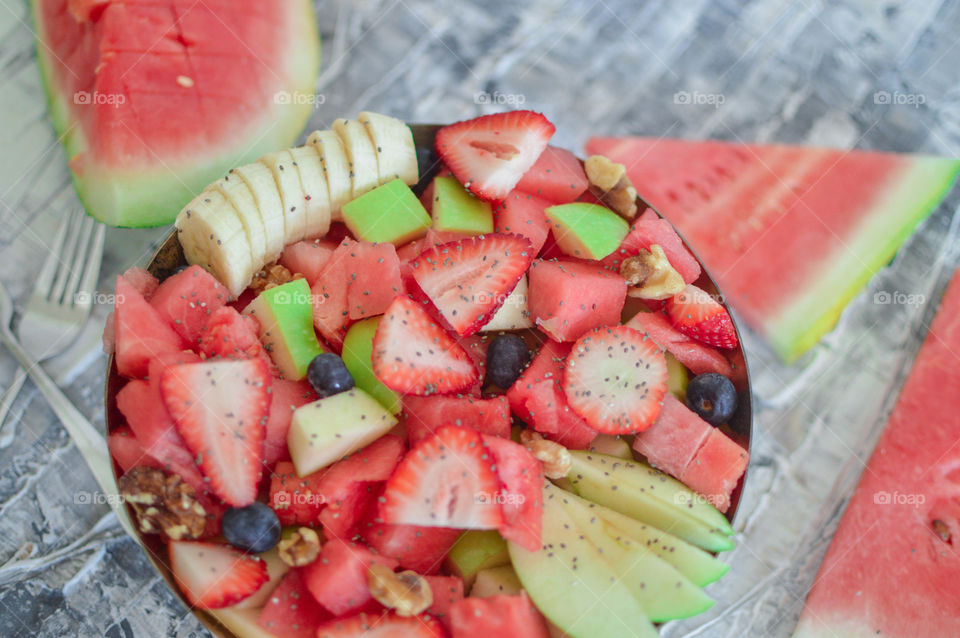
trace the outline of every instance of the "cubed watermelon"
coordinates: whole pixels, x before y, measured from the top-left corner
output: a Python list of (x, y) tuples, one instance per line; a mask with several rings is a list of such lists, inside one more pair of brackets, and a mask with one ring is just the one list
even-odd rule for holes
[(114, 341), (115, 361), (119, 374), (129, 378), (144, 378), (148, 373), (150, 360), (161, 353), (177, 353), (188, 347), (184, 340), (171, 326), (144, 298), (130, 282), (122, 276), (118, 276), (116, 282), (116, 299), (114, 315)]
[(450, 625), (453, 638), (489, 638), (493, 636), (500, 638), (549, 638), (550, 634), (545, 619), (535, 607), (526, 592), (513, 596), (494, 596), (486, 598), (469, 597), (450, 605)]
[(320, 477), (316, 474), (301, 478), (297, 475), (292, 462), (280, 461), (276, 465), (271, 476), (268, 504), (275, 511), (282, 525), (317, 525), (319, 515), (324, 506), (325, 501), (317, 487)]
[(316, 561), (303, 568), (302, 573), (304, 583), (317, 602), (333, 614), (339, 616), (362, 608), (372, 600), (369, 589), (367, 574), (370, 565), (376, 563), (395, 570), (399, 563), (394, 559), (376, 554), (362, 544), (349, 542), (336, 538), (326, 540)]
[(644, 455), (651, 465), (675, 477), (679, 477), (695, 456), (714, 428), (668, 392), (663, 398), (661, 412), (651, 427), (636, 434), (633, 445), (634, 450)]
[(462, 531), (456, 529), (407, 525), (397, 525), (382, 523), (369, 523), (360, 529), (361, 537), (379, 554), (396, 559), (402, 568), (409, 569), (421, 574), (432, 574), (437, 572), (450, 549), (456, 542)]
[(270, 387), (271, 399), (270, 411), (266, 425), (264, 462), (271, 466), (278, 461), (290, 459), (287, 443), (287, 435), (292, 418), (293, 410), (317, 399), (316, 395), (309, 384), (305, 380), (299, 381), (293, 381), (280, 378), (275, 378)]
[(571, 151), (548, 145), (532, 167), (526, 172), (518, 183), (515, 189), (542, 197), (554, 203), (566, 203), (575, 201), (590, 185), (581, 161)]
[(322, 509), (318, 517), (318, 521), (322, 527), (326, 537), (348, 539), (354, 538), (363, 526), (365, 522), (374, 519), (378, 508), (378, 500), (383, 494), (384, 483), (380, 482), (353, 482), (345, 486), (342, 491), (343, 498), (336, 503), (328, 505)]
[(151, 297), (150, 303), (164, 321), (169, 325), (192, 347), (196, 345), (203, 329), (213, 312), (226, 305), (230, 296), (228, 290), (208, 272), (199, 266), (193, 265), (169, 277), (162, 282)]
[(495, 233), (510, 233), (522, 235), (530, 241), (534, 253), (539, 253), (547, 239), (550, 231), (550, 226), (544, 211), (554, 203), (539, 196), (517, 190), (513, 190), (494, 212), (495, 226)]
[(415, 444), (434, 433), (440, 428), (449, 425), (469, 427), (485, 434), (509, 438), (511, 422), (509, 405), (504, 397), (493, 397), (488, 399), (435, 395), (427, 397), (408, 396), (403, 397), (403, 406), (408, 437), (411, 445)]
[(350, 320), (357, 320), (382, 314), (396, 296), (405, 294), (405, 287), (401, 276), (400, 263), (395, 246), (389, 243), (374, 244), (367, 242), (359, 242), (352, 247), (349, 257), (351, 278), (348, 288), (348, 310)]
[(137, 267), (132, 267), (123, 272), (123, 277), (134, 286), (137, 290), (145, 299), (149, 301), (159, 285), (158, 279), (144, 269)]
[(706, 498), (721, 512), (726, 512), (730, 504), (730, 496), (746, 469), (749, 459), (748, 452), (718, 429), (714, 428), (686, 468), (680, 473), (679, 480)]
[(483, 439), (492, 454), (498, 477), (501, 483), (501, 507), (504, 523), (498, 530), (506, 540), (515, 542), (531, 552), (538, 551), (541, 547), (541, 535), (543, 512), (542, 498), (544, 479), (542, 464), (525, 447), (510, 440), (494, 436), (484, 435)]
[(555, 341), (574, 341), (589, 330), (602, 326), (618, 324), (625, 301), (627, 288), (626, 281), (618, 274), (607, 271), (598, 265), (568, 261), (552, 261), (534, 260), (528, 273), (529, 283), (528, 310), (539, 328)]
[(660, 245), (672, 267), (681, 275), (686, 283), (692, 283), (699, 278), (701, 271), (699, 263), (685, 246), (682, 240), (667, 220), (645, 214), (634, 223), (630, 232), (624, 239), (619, 248), (602, 260), (603, 265), (618, 273), (622, 260), (638, 254), (641, 249), (648, 250), (651, 245), (656, 244)]
[(732, 366), (725, 356), (716, 349), (689, 338), (677, 330), (661, 312), (640, 312), (627, 322), (627, 326), (647, 333), (653, 341), (666, 350), (695, 375), (712, 372), (718, 373), (729, 378), (733, 378), (734, 372)]
[(450, 627), (449, 611), (453, 604), (464, 599), (465, 591), (463, 579), (456, 576), (444, 576), (428, 575), (424, 577), (430, 586), (433, 597), (433, 602), (426, 612), (437, 618), (449, 631)]
[(226, 306), (213, 311), (199, 335), (198, 350), (209, 358), (220, 357), (231, 359), (262, 358), (277, 377), (278, 373), (268, 353), (264, 349), (259, 335), (260, 331), (259, 323), (253, 316), (239, 313), (234, 307)]
[(330, 346), (338, 351), (341, 349), (349, 318), (348, 305), (348, 289), (351, 276), (350, 252), (356, 242), (346, 237), (337, 247), (311, 289), (314, 308), (314, 325)]
[(283, 578), (269, 597), (258, 618), (258, 625), (274, 635), (292, 638), (315, 638), (317, 627), (324, 622), (331, 619), (332, 615), (314, 599), (304, 582), (301, 570), (292, 568)]
[(137, 439), (132, 429), (127, 426), (121, 426), (114, 429), (107, 437), (108, 448), (113, 458), (124, 473), (137, 466), (145, 466), (163, 469), (163, 464), (149, 454)]
[(481, 399), (486, 371), (486, 358), (490, 340), (490, 335), (479, 333), (465, 337), (454, 335), (458, 344), (467, 352), (478, 372), (478, 377), (476, 383), (459, 393), (464, 396), (470, 396)]
[(299, 241), (286, 247), (277, 262), (286, 268), (292, 273), (300, 273), (312, 287), (317, 282), (324, 268), (336, 249), (336, 245), (328, 241), (317, 239)]

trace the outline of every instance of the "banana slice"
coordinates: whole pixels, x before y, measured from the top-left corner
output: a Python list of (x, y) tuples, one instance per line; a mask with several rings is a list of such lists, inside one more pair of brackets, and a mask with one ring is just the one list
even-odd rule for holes
[(272, 172), (283, 203), (283, 209), (285, 221), (285, 246), (299, 241), (305, 237), (306, 229), (306, 207), (305, 194), (301, 185), (298, 171), (293, 164), (293, 158), (287, 149), (265, 155), (258, 160), (269, 168)]
[(251, 191), (256, 201), (264, 228), (265, 238), (265, 246), (264, 261), (268, 263), (275, 260), (283, 249), (285, 242), (285, 219), (282, 201), (278, 191), (277, 184), (270, 169), (259, 163), (253, 163), (233, 169), (230, 174), (238, 175)]
[(342, 221), (340, 211), (342, 206), (352, 200), (351, 191), (352, 187), (349, 162), (344, 146), (337, 134), (331, 130), (314, 131), (307, 139), (307, 145), (312, 146), (318, 151), (326, 178), (331, 205), (331, 217), (333, 221)]
[(355, 120), (341, 119), (334, 120), (333, 129), (342, 141), (349, 160), (350, 174), (352, 186), (351, 193), (353, 200), (379, 185), (378, 169), (376, 151), (371, 140), (364, 126)]
[(246, 232), (238, 214), (226, 197), (218, 191), (205, 191), (196, 197), (180, 212), (175, 223), (180, 243), (188, 262), (208, 269), (230, 292), (236, 299), (252, 280), (253, 275), (261, 267), (254, 264)]
[(323, 237), (328, 232), (331, 220), (330, 199), (328, 189), (319, 154), (314, 146), (310, 145), (288, 149), (297, 168), (303, 190), (305, 194), (306, 216), (306, 227), (305, 238)]
[(412, 131), (406, 123), (396, 118), (368, 111), (361, 111), (358, 116), (358, 121), (363, 125), (375, 148), (378, 164), (378, 176), (380, 184), (399, 178), (409, 185), (416, 184), (419, 178), (418, 163)]
[(256, 199), (248, 186), (238, 174), (229, 174), (208, 186), (205, 190), (210, 191), (218, 191), (231, 203), (238, 215), (245, 229), (252, 253), (253, 263), (264, 262), (267, 253), (265, 228)]

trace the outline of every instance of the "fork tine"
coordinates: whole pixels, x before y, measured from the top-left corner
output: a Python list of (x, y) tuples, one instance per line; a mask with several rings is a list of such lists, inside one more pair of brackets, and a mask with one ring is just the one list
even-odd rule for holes
[(79, 232), (82, 220), (76, 210), (70, 216), (71, 226), (68, 237), (65, 242), (54, 285), (48, 298), (55, 303), (59, 303), (68, 279), (70, 275), (70, 269), (78, 246)]
[(50, 292), (59, 262), (59, 258), (69, 225), (71, 217), (69, 215), (61, 224), (58, 230), (53, 243), (49, 248), (48, 254), (45, 260), (35, 286), (33, 294), (44, 297)]
[(84, 271), (86, 262), (91, 256), (89, 251), (90, 245), (90, 238), (93, 231), (94, 223), (91, 217), (85, 216), (81, 225), (81, 230), (79, 234), (78, 250), (71, 267), (69, 280), (63, 294), (62, 305), (67, 306), (72, 306), (76, 304), (77, 300), (77, 293), (82, 292), (89, 294), (93, 292), (92, 290), (80, 291), (77, 287), (80, 281)]
[[(79, 285), (79, 291), (94, 293), (99, 275), (102, 257), (105, 232), (105, 225), (100, 223), (94, 222), (96, 228), (83, 275)], [(86, 297), (84, 302), (87, 306), (92, 302), (91, 297)]]

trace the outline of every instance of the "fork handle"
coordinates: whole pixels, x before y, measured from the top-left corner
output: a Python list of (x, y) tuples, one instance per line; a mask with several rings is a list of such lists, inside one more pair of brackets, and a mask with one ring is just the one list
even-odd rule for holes
[(39, 364), (32, 360), (9, 330), (0, 330), (0, 338), (43, 394), (82, 455), (122, 526), (135, 541), (138, 537), (134, 531), (124, 504), (119, 497), (117, 487), (111, 467), (111, 462), (105, 439), (73, 404)]
[(0, 430), (1, 430), (14, 401), (18, 395), (27, 377), (27, 374), (22, 367), (18, 366), (13, 379), (8, 387), (0, 398)]

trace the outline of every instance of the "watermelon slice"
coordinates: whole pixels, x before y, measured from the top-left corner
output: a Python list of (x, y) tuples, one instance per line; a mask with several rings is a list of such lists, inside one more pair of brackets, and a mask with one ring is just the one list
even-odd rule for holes
[(38, 40), (37, 55), (55, 129), (63, 141), (78, 194), (91, 215), (111, 225), (133, 227), (168, 224), (195, 194), (235, 165), (251, 162), (266, 152), (291, 145), (313, 110), (305, 96), (313, 96), (320, 51), (312, 1), (296, 0), (268, 4), (254, 0), (236, 0), (230, 3), (175, 0), (164, 2), (120, 2), (61, 0), (31, 0)]
[(958, 635), (960, 607), (957, 602), (957, 584), (960, 580), (960, 557), (955, 548), (960, 535), (960, 447), (960, 406), (955, 389), (960, 383), (956, 352), (960, 352), (960, 271), (956, 272), (886, 428), (864, 472), (825, 557), (794, 636), (800, 638), (884, 636), (890, 638), (936, 638)]
[(595, 138), (588, 141), (586, 151), (625, 164), (639, 195), (672, 222), (707, 266), (734, 309), (758, 332), (787, 363), (794, 361), (833, 327), (846, 304), (891, 257), (920, 221), (933, 211), (949, 190), (960, 170), (960, 160), (913, 155), (784, 146), (742, 145), (713, 141), (700, 142), (647, 138)]

